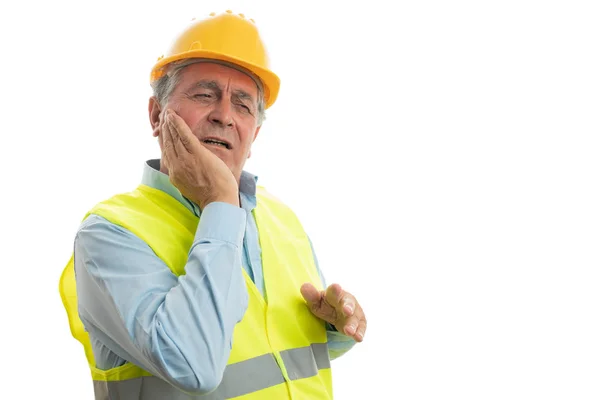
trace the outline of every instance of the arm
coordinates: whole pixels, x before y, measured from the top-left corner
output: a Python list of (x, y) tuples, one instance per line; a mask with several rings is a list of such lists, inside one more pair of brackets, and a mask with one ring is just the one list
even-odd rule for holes
[(245, 211), (226, 203), (210, 203), (203, 211), (185, 269), (187, 274), (177, 278), (162, 260), (157, 257), (146, 243), (130, 232), (97, 216), (90, 216), (82, 225), (75, 240), (75, 263), (80, 317), (90, 335), (120, 357), (135, 364), (184, 391), (202, 394), (214, 390), (220, 382), (230, 353), (233, 330), (246, 311), (248, 297), (241, 268), (241, 251), (246, 219)]
[[(327, 323), (327, 333), (329, 356), (331, 360), (340, 357), (350, 350), (357, 342), (351, 337), (337, 331), (335, 327), (329, 323)], [(322, 283), (323, 288), (327, 288), (326, 282), (322, 272), (319, 266), (315, 251), (312, 242), (309, 237), (310, 243), (316, 268)]]

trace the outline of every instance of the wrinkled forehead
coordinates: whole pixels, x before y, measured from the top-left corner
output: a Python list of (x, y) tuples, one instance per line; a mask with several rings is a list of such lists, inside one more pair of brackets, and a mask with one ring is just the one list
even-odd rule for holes
[(246, 75), (252, 79), (256, 85), (258, 90), (259, 95), (264, 93), (264, 92), (262, 83), (258, 77), (254, 74), (248, 70), (242, 67), (235, 64), (220, 60), (210, 59), (194, 58), (196, 59), (188, 59), (174, 62), (170, 64), (167, 73), (169, 76), (175, 68), (179, 66), (186, 67), (192, 65), (201, 63), (214, 64), (225, 66), (231, 68), (240, 72)]

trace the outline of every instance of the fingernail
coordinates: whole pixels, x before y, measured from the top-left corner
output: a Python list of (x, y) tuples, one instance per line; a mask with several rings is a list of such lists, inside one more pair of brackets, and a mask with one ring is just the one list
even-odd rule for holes
[(362, 339), (363, 341), (364, 336), (364, 332), (363, 331), (359, 331), (357, 334), (357, 335), (361, 341)]
[(353, 307), (350, 305), (345, 305), (344, 307), (344, 311), (348, 314), (346, 315), (351, 315), (353, 312)]
[(356, 325), (350, 324), (352, 325), (348, 325), (348, 332), (351, 336), (352, 335), (354, 334), (356, 329)]

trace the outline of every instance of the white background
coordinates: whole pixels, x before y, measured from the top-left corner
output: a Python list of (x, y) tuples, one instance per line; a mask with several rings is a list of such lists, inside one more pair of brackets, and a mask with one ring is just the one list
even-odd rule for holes
[(0, 17), (2, 101), (1, 289), (2, 398), (92, 399), (92, 387), (81, 346), (71, 338), (58, 290), (58, 278), (70, 255), (74, 235), (81, 218), (95, 202), (138, 185), (144, 160), (160, 156), (147, 119), (150, 68), (176, 31), (192, 18), (230, 9), (255, 19), (267, 43), (273, 66), (283, 80), (280, 97), (269, 113), (247, 166), (260, 182), (294, 208), (311, 236), (328, 282), (337, 282), (355, 294), (367, 312), (369, 327), (364, 342), (333, 364), (336, 399), (598, 399), (600, 395), (600, 188), (600, 72), (600, 15), (593, 1), (483, 1), (341, 2), (181, 1), (113, 2), (58, 1), (3, 2)]

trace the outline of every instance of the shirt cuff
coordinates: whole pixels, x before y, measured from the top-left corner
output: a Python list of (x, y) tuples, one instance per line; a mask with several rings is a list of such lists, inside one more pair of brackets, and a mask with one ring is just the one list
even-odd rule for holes
[(338, 332), (336, 327), (328, 322), (326, 322), (326, 330), (332, 332)]
[(225, 202), (211, 202), (201, 211), (200, 219), (195, 237), (195, 241), (210, 239), (222, 241), (230, 243), (241, 248), (243, 244), (246, 222), (246, 211), (241, 208)]

